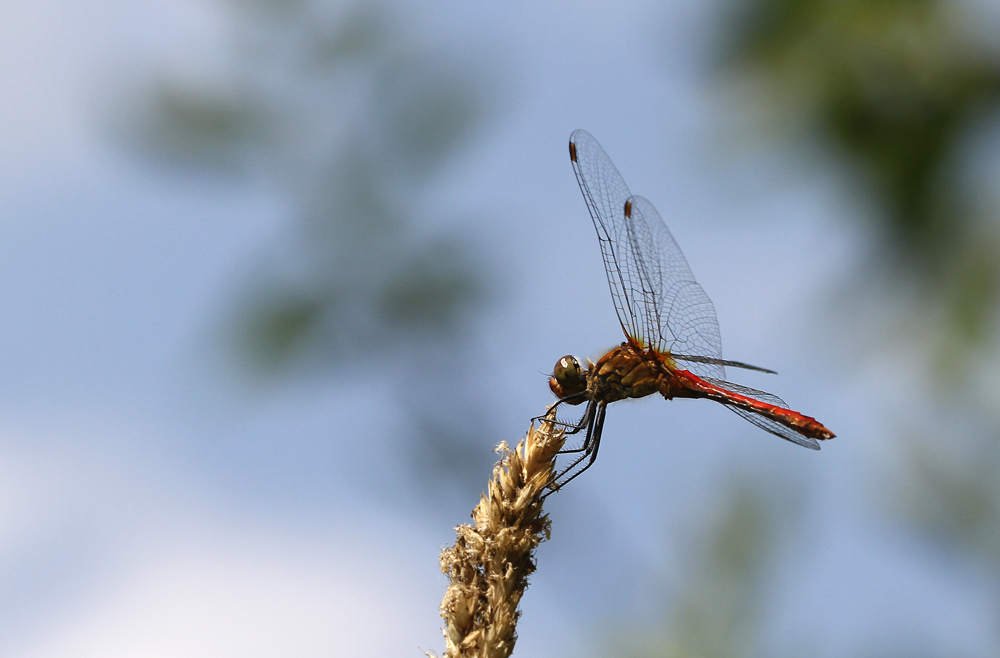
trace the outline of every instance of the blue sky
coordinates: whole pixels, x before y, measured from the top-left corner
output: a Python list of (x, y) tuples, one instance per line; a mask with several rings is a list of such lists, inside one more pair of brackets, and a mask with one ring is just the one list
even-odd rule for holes
[[(14, 1), (0, 9), (0, 331), (0, 656), (137, 656), (406, 655), (443, 646), (437, 608), (446, 583), (437, 570), (437, 552), (454, 539), (455, 518), (410, 503), (403, 457), (381, 438), (399, 432), (406, 419), (386, 403), (388, 386), (377, 372), (327, 380), (291, 380), (263, 389), (238, 383), (215, 352), (231, 298), (268, 249), (285, 238), (291, 220), (286, 201), (271, 190), (149, 166), (113, 142), (107, 122), (119, 94), (154, 70), (224, 67), (230, 37), (224, 12), (209, 2)], [(570, 131), (584, 127), (599, 139), (631, 187), (657, 205), (717, 309), (726, 356), (775, 368), (780, 377), (747, 373), (741, 382), (777, 393), (839, 434), (821, 453), (802, 450), (763, 433), (715, 405), (645, 400), (610, 409), (600, 463), (552, 501), (553, 539), (541, 547), (519, 634), (519, 654), (574, 655), (601, 642), (603, 629), (646, 615), (683, 563), (680, 541), (710, 515), (727, 472), (758, 469), (781, 481), (806, 518), (778, 582), (766, 646), (794, 646), (801, 638), (841, 655), (924, 623), (929, 642), (971, 652), (988, 645), (987, 598), (963, 575), (943, 571), (933, 552), (887, 522), (878, 501), (896, 421), (917, 406), (906, 362), (880, 351), (878, 337), (857, 350), (858, 328), (838, 300), (847, 294), (868, 247), (854, 200), (745, 137), (725, 79), (709, 76), (707, 45), (714, 14), (682, 3), (440, 3), (394, 9), (418, 42), (490, 64), (497, 107), (438, 182), (414, 203), (431, 227), (468, 213), (483, 221), (462, 228), (488, 247), (481, 259), (496, 283), (492, 305), (467, 329), (488, 373), (481, 392), (497, 409), (493, 434), (514, 443), (551, 399), (542, 374), (564, 353), (595, 358), (620, 339), (593, 233), (566, 154)]]

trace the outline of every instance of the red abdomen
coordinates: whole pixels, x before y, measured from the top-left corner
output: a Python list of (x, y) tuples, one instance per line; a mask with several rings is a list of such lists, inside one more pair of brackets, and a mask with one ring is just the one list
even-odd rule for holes
[[(834, 434), (815, 419), (785, 407), (780, 399), (770, 394), (722, 381), (710, 380), (697, 376), (685, 370), (673, 370), (675, 382), (691, 394), (672, 392), (674, 397), (702, 397), (714, 400), (730, 407), (735, 411), (749, 412), (764, 419), (768, 419), (803, 436), (820, 440), (834, 438)], [(780, 437), (785, 432), (775, 431)], [(755, 398), (764, 396), (765, 400)], [(774, 430), (762, 425), (765, 429)], [(765, 401), (770, 398), (773, 402)]]

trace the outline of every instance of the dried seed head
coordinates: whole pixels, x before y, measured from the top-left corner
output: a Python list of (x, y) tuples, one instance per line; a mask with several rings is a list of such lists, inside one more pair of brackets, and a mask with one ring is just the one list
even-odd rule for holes
[(549, 518), (542, 513), (542, 499), (555, 468), (555, 459), (564, 442), (564, 432), (553, 425), (554, 413), (550, 413), (537, 429), (533, 424), (527, 435), (512, 452), (504, 442), (496, 448), (501, 457), (495, 467), (485, 495), (472, 513), (474, 526), (464, 524), (456, 528), (456, 543), (442, 552), (440, 558), (442, 572), (449, 577), (450, 583), (441, 605), (441, 614), (445, 621), (446, 658), (472, 657), (505, 658), (512, 653), (516, 639), (516, 624), (520, 614), (517, 608), (535, 565), (532, 554), (539, 544), (549, 537)]

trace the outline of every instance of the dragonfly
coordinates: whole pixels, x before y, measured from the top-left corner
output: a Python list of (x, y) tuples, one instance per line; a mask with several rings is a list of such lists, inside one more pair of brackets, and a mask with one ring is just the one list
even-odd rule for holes
[(556, 491), (595, 463), (599, 448), (608, 404), (624, 399), (641, 398), (658, 393), (666, 399), (681, 398), (709, 399), (720, 403), (762, 429), (798, 445), (818, 451), (820, 441), (836, 436), (814, 418), (791, 410), (778, 396), (724, 380), (726, 366), (774, 374), (773, 370), (722, 358), (721, 339), (714, 306), (702, 287), (697, 283), (685, 258), (659, 213), (646, 198), (632, 195), (620, 173), (595, 138), (585, 130), (577, 130), (570, 136), (569, 151), (576, 178), (596, 230), (613, 301), (626, 340), (584, 368), (572, 354), (558, 359), (548, 384), (558, 399), (554, 406), (587, 404), (578, 423), (561, 423), (570, 434), (586, 431), (581, 447), (560, 453), (579, 453), (570, 465), (554, 476), (549, 488)]

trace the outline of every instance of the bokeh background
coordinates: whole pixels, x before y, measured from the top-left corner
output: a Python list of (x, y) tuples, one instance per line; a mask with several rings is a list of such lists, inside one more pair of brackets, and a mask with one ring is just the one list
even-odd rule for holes
[(986, 0), (746, 0), (735, 2), (420, 3), (245, 0), (122, 1), (7, 0), (0, 10), (0, 656), (407, 656), (443, 648), (437, 608), (446, 584), (436, 560), (485, 487), (499, 440), (516, 441), (550, 400), (545, 373), (566, 352), (593, 359), (621, 340), (595, 238), (568, 161), (566, 137), (581, 126), (598, 137), (630, 185), (659, 208), (718, 311), (726, 356), (775, 368), (781, 376), (731, 371), (742, 383), (772, 391), (839, 434), (817, 454), (769, 436), (715, 404), (645, 400), (611, 407), (599, 464), (548, 502), (554, 526), (523, 604), (518, 655), (659, 656), (983, 656), (1000, 654), (1000, 348), (997, 341), (1000, 286), (1000, 7)]

